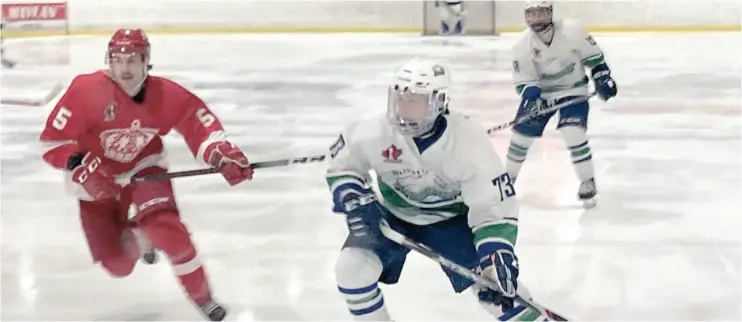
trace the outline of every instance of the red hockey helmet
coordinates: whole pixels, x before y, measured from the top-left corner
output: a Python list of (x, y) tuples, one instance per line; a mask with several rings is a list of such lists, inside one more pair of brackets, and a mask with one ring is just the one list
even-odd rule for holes
[(115, 53), (124, 53), (139, 54), (144, 59), (148, 59), (150, 55), (150, 43), (145, 33), (142, 29), (129, 29), (121, 28), (115, 32), (109, 41), (108, 45), (107, 58), (110, 59), (111, 55)]

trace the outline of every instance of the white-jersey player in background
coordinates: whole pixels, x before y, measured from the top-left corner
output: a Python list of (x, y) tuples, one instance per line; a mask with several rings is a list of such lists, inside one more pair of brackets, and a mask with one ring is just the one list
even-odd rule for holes
[(441, 21), (439, 32), (440, 35), (445, 35), (449, 36), (454, 35), (462, 35), (464, 32), (464, 23), (463, 19), (466, 14), (462, 7), (462, 1), (434, 1), (434, 6), (438, 8), (439, 13), (439, 17)]
[[(589, 95), (588, 90), (589, 79), (585, 72), (585, 67), (590, 70), (597, 94), (606, 101), (617, 94), (617, 87), (611, 76), (602, 51), (593, 39), (584, 28), (571, 21), (552, 21), (553, 5), (548, 1), (528, 1), (525, 10), (525, 20), (528, 27), (521, 35), (513, 49), (513, 82), (522, 99), (516, 118), (535, 114), (544, 108)], [(560, 109), (557, 128), (561, 133), (569, 150), (577, 176), (581, 183), (578, 192), (578, 198), (584, 202), (586, 207), (594, 207), (597, 194), (591, 151), (586, 133), (588, 119), (589, 105), (586, 100)], [(517, 177), (533, 140), (542, 136), (545, 127), (555, 111), (538, 117), (531, 121), (514, 126), (507, 157), (506, 168), (513, 181)]]
[[(387, 114), (379, 113), (350, 123), (330, 149), (332, 159), (326, 177), (334, 203), (333, 212), (346, 214), (349, 233), (336, 264), (336, 276), (339, 290), (355, 320), (390, 321), (378, 283), (395, 284), (400, 276), (408, 250), (383, 236), (379, 228), (380, 220), (385, 219), (392, 229), (428, 246), (441, 255), (472, 269), (481, 271), (482, 276), (496, 282), (500, 287), (499, 292), (476, 288), (475, 293), (488, 311), (505, 318), (536, 319), (540, 315), (520, 306), (514, 306), (512, 297), (517, 293), (519, 266), (514, 250), (518, 229), (518, 207), (511, 181), (483, 128), (460, 114), (448, 111), (450, 71), (436, 62), (413, 59), (396, 72), (393, 83), (389, 88)], [(444, 268), (455, 293), (462, 292), (473, 283)], [(370, 169), (376, 173), (379, 190), (382, 197), (378, 199), (371, 187)]]

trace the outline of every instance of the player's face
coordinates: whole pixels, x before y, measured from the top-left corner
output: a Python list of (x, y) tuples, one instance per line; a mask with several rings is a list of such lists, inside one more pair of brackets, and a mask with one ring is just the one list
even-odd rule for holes
[(552, 21), (552, 13), (550, 9), (546, 8), (530, 8), (525, 11), (525, 20), (528, 26), (535, 31), (538, 32), (545, 30)]
[(418, 123), (426, 120), (429, 114), (430, 96), (427, 94), (417, 94), (406, 92), (394, 91), (392, 100), (394, 109), (396, 112), (398, 118), (402, 121), (412, 123)]
[(146, 77), (147, 63), (143, 56), (137, 53), (115, 53), (110, 56), (109, 63), (113, 79), (127, 92), (137, 91)]

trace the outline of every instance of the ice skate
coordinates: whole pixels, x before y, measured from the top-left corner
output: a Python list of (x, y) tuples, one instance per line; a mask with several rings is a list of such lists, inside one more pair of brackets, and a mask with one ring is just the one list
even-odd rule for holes
[(597, 203), (597, 190), (595, 184), (594, 178), (591, 178), (582, 182), (579, 188), (578, 193), (578, 199), (583, 202), (583, 208), (588, 209), (595, 207)]
[(199, 308), (206, 317), (211, 321), (222, 321), (225, 317), (227, 313), (226, 309), (221, 305), (213, 301), (208, 301), (208, 302), (199, 306)]

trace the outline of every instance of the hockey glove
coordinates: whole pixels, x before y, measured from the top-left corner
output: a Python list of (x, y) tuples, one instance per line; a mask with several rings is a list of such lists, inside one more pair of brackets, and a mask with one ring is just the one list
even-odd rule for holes
[(480, 300), (502, 306), (505, 309), (513, 307), (513, 298), (517, 295), (519, 268), (518, 260), (511, 245), (498, 241), (494, 241), (481, 244), (478, 249), (480, 261), (479, 266), (483, 277), (495, 282), (499, 286), (499, 290), (484, 290), (479, 292)]
[(68, 160), (67, 168), (72, 171), (72, 181), (82, 187), (86, 193), (90, 196), (92, 200), (99, 200), (113, 198), (120, 192), (121, 186), (115, 183), (115, 177), (112, 170), (108, 165), (104, 164), (102, 159), (89, 152), (88, 154), (77, 153), (73, 154)]
[(605, 101), (617, 95), (617, 86), (615, 82), (610, 75), (610, 70), (606, 64), (600, 64), (592, 69), (592, 75), (595, 85), (595, 89), (599, 96)]
[(206, 148), (204, 155), (208, 164), (220, 170), (220, 171), (228, 183), (233, 186), (247, 180), (251, 180), (253, 175), (253, 170), (247, 158), (238, 147), (227, 141), (222, 141), (213, 143)]
[(346, 220), (349, 231), (351, 235), (370, 244), (382, 236), (379, 225), (383, 212), (382, 207), (378, 201), (374, 192), (370, 189), (363, 188), (354, 184), (352, 186), (336, 190), (333, 197), (334, 206), (333, 211), (346, 214)]
[(527, 86), (521, 93), (521, 101), (516, 117), (516, 122), (521, 123), (524, 118), (528, 118), (532, 120), (537, 117), (539, 113), (543, 107), (543, 101), (540, 96), (541, 96), (541, 89), (536, 86)]

